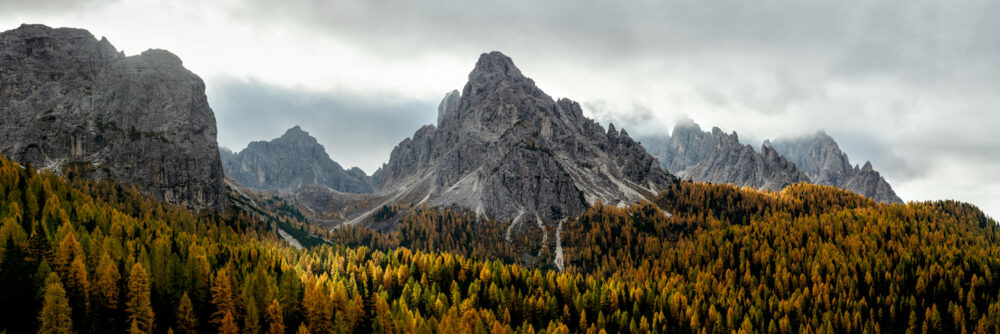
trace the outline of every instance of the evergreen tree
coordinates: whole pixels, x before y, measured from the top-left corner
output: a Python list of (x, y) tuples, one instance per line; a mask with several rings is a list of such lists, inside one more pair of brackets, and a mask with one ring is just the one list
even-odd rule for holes
[(128, 296), (126, 304), (127, 320), (135, 329), (142, 333), (153, 333), (155, 315), (151, 306), (149, 277), (141, 262), (136, 262), (131, 269), (128, 280)]
[(231, 281), (229, 277), (228, 270), (224, 269), (218, 272), (213, 280), (213, 284), (211, 289), (212, 303), (215, 307), (216, 311), (212, 315), (212, 321), (220, 331), (227, 330), (232, 330), (236, 327), (235, 332), (239, 332), (234, 315), (236, 311), (236, 307), (233, 298), (233, 291)]
[(71, 315), (72, 311), (67, 296), (60, 279), (57, 274), (54, 272), (49, 274), (45, 284), (42, 309), (38, 316), (39, 326), (38, 333), (58, 333), (62, 334), (67, 333), (74, 333), (73, 328)]
[(39, 308), (35, 294), (35, 285), (30, 274), (36, 270), (33, 265), (26, 260), (27, 255), (22, 247), (14, 242), (13, 237), (8, 237), (5, 242), (3, 261), (0, 265), (0, 303), (6, 306), (0, 308), (0, 330), (6, 329), (10, 333), (24, 333), (33, 331), (35, 327), (36, 313)]
[(227, 311), (223, 316), (218, 323), (218, 334), (239, 334), (239, 328), (236, 322), (235, 318), (232, 313)]
[(285, 334), (285, 327), (281, 308), (280, 304), (276, 298), (270, 304), (267, 309), (267, 319), (266, 319), (268, 326), (266, 330), (267, 334)]
[(198, 324), (197, 317), (191, 300), (188, 294), (185, 292), (182, 296), (178, 306), (176, 317), (177, 327), (177, 332), (184, 334), (192, 334), (197, 332)]
[(244, 311), (245, 314), (243, 318), (243, 327), (242, 329), (244, 334), (258, 334), (260, 331), (260, 317), (259, 312), (257, 309), (256, 303), (250, 301), (246, 303), (246, 307)]
[[(68, 270), (68, 276), (66, 280), (67, 293), (72, 307), (74, 311), (74, 322), (79, 326), (87, 326), (93, 322), (87, 317), (90, 313), (90, 282), (88, 279), (87, 270), (85, 266), (83, 256), (78, 256), (71, 261)], [(78, 327), (78, 331), (85, 331), (83, 327)]]
[(327, 297), (321, 281), (307, 282), (303, 303), (306, 315), (306, 319), (311, 330), (318, 333), (325, 333), (332, 330), (332, 317), (330, 303)]
[(117, 266), (105, 251), (101, 256), (96, 269), (93, 289), (93, 293), (95, 320), (95, 328), (96, 332), (112, 332), (115, 327), (119, 306), (119, 284), (121, 277)]

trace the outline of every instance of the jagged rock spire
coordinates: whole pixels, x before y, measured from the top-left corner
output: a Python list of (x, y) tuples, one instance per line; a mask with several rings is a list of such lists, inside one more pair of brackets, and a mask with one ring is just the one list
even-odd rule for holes
[(489, 52), (479, 57), (461, 94), (448, 93), (439, 108), (438, 127), (423, 127), (395, 148), (383, 169), (380, 192), (402, 192), (394, 198), (415, 198), (428, 205), (463, 206), (489, 217), (507, 219), (513, 218), (550, 221), (579, 213), (591, 203), (600, 200), (605, 203), (632, 203), (677, 181), (658, 167), (656, 160), (629, 138), (621, 138), (613, 126), (606, 134), (598, 123), (583, 117), (578, 103), (563, 99), (556, 101), (539, 89), (531, 79), (524, 76), (510, 58), (498, 52)]

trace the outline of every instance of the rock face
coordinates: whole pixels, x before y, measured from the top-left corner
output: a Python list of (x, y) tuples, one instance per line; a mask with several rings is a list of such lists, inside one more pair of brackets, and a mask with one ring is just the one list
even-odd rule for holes
[(866, 162), (862, 168), (857, 165), (851, 165), (847, 155), (840, 150), (838, 145), (833, 138), (823, 132), (814, 135), (797, 138), (783, 139), (765, 142), (765, 146), (770, 146), (794, 163), (810, 177), (815, 183), (840, 187), (871, 198), (883, 203), (902, 203), (901, 199), (895, 194), (891, 187), (872, 166), (870, 162)]
[(775, 150), (765, 146), (758, 152), (748, 145), (741, 144), (736, 133), (726, 134), (716, 127), (709, 132), (705, 132), (696, 124), (690, 121), (678, 123), (670, 136), (643, 138), (644, 146), (656, 148), (650, 150), (663, 163), (663, 167), (683, 179), (690, 179), (701, 182), (728, 183), (740, 186), (749, 186), (761, 189), (779, 190), (791, 184), (802, 182), (809, 182), (809, 178), (793, 164), (781, 157)]
[(23, 164), (29, 163), (58, 171), (71, 165), (93, 178), (108, 178), (135, 185), (158, 198), (196, 208), (221, 208), (225, 200), (223, 173), (216, 140), (215, 118), (204, 93), (205, 85), (199, 77), (185, 69), (177, 56), (162, 50), (148, 50), (139, 55), (127, 57), (120, 53), (105, 39), (98, 40), (85, 30), (64, 28), (54, 29), (40, 25), (23, 25), (17, 29), (0, 33), (0, 152)]
[(438, 125), (425, 125), (395, 147), (388, 162), (381, 170), (381, 182), (378, 193), (387, 195), (386, 203), (410, 203), (444, 206), (456, 205), (474, 210), (478, 215), (499, 219), (527, 219), (540, 224), (580, 213), (587, 205), (597, 202), (620, 204), (636, 202), (677, 182), (675, 178), (660, 168), (655, 158), (651, 156), (623, 130), (618, 132), (612, 124), (607, 131), (595, 122), (583, 116), (580, 105), (567, 99), (554, 100), (536, 87), (532, 80), (524, 76), (508, 57), (498, 52), (481, 55), (462, 92), (449, 92), (439, 107)]
[(324, 147), (298, 125), (286, 131), (284, 135), (271, 141), (253, 141), (245, 149), (238, 153), (222, 153), (224, 169), (228, 177), (247, 187), (258, 190), (268, 190), (293, 191), (301, 187), (314, 184), (323, 185), (342, 192), (359, 193), (372, 193), (373, 187), (368, 177), (359, 167), (345, 170), (327, 154)]

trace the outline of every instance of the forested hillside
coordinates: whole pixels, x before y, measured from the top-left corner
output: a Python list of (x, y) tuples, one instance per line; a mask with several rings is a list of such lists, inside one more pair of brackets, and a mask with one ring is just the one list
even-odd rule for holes
[[(682, 183), (661, 194), (656, 201), (623, 208), (597, 205), (561, 224), (560, 232), (526, 229), (516, 250), (502, 238), (508, 222), (474, 220), (475, 215), (463, 211), (426, 209), (407, 214), (398, 229), (385, 234), (361, 228), (346, 228), (320, 235), (332, 242), (300, 251), (279, 240), (270, 217), (233, 208), (223, 214), (200, 214), (155, 201), (132, 188), (110, 183), (63, 178), (0, 160), (0, 302), (0, 328), (8, 333), (37, 332), (117, 333), (126, 332), (320, 333), (335, 332), (773, 332), (995, 332), (1000, 324), (1000, 284), (991, 272), (1000, 270), (997, 224), (971, 205), (955, 202), (938, 202), (884, 205), (832, 187), (796, 184), (780, 192), (765, 192), (718, 185)], [(562, 249), (564, 270), (555, 270), (557, 238)], [(397, 214), (387, 206), (375, 218)], [(282, 218), (281, 224), (296, 226), (302, 222)]]

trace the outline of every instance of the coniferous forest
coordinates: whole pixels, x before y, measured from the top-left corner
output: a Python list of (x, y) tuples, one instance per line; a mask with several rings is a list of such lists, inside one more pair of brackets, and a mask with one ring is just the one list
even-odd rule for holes
[[(196, 212), (160, 202), (127, 185), (77, 178), (72, 170), (61, 176), (0, 160), (0, 328), (7, 333), (193, 333), (197, 332), (254, 333), (445, 332), (449, 333), (684, 332), (717, 333), (931, 333), (1000, 332), (1000, 282), (992, 272), (1000, 272), (1000, 234), (995, 223), (972, 205), (951, 201), (885, 205), (834, 187), (798, 184), (776, 193), (714, 184), (683, 182), (659, 194), (654, 201), (626, 207), (592, 205), (582, 215), (559, 222), (559, 232), (523, 225), (512, 243), (503, 238), (510, 221), (477, 220), (474, 213), (455, 209), (382, 210), (380, 216), (403, 215), (398, 228), (386, 232), (351, 226), (327, 232), (310, 229), (294, 210), (274, 200), (263, 213), (232, 206), (223, 213)], [(311, 240), (305, 249), (291, 247), (278, 237), (278, 226)]]

